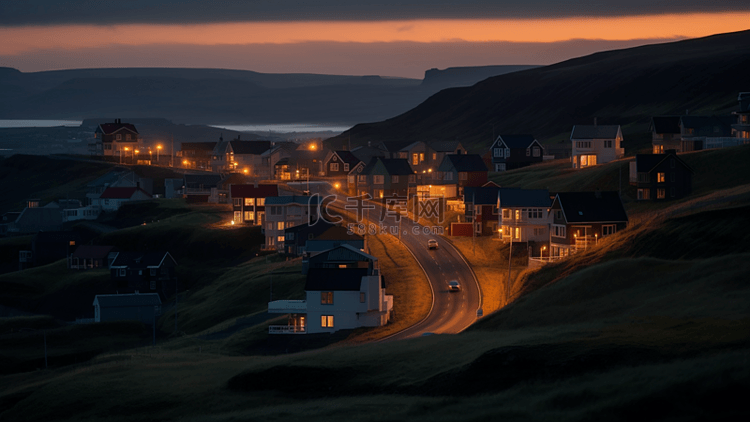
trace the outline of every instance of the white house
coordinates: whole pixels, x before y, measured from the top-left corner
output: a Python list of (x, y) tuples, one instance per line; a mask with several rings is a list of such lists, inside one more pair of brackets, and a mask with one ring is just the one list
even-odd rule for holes
[(574, 125), (570, 138), (572, 145), (572, 158), (573, 168), (579, 169), (609, 162), (624, 157), (624, 149), (621, 144), (623, 139), (621, 129), (619, 125)]
[(544, 189), (529, 190), (525, 189), (501, 188), (498, 192), (498, 225), (501, 231), (500, 238), (507, 242), (525, 242), (533, 249), (532, 254), (539, 255), (544, 247), (549, 243), (549, 209), (552, 202), (548, 190)]
[(366, 268), (311, 268), (308, 273), (306, 287), (306, 300), (281, 300), (269, 302), (268, 313), (289, 314), (288, 325), (269, 326), (269, 334), (285, 334), (330, 333), (343, 329), (352, 329), (360, 327), (372, 327), (384, 325), (389, 321), (393, 305), (393, 295), (385, 295), (385, 288), (383, 279), (378, 272), (374, 272)]
[(94, 199), (92, 205), (100, 207), (102, 211), (116, 211), (124, 202), (149, 200), (152, 197), (146, 191), (138, 187), (109, 187), (101, 194), (99, 198)]

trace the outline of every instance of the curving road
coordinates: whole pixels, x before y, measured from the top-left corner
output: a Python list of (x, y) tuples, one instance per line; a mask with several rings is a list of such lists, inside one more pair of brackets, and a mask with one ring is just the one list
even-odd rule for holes
[[(418, 337), (427, 333), (438, 334), (453, 334), (461, 332), (477, 319), (477, 311), (481, 305), (481, 293), (473, 271), (461, 255), (447, 240), (440, 236), (424, 234), (424, 227), (407, 218), (402, 218), (399, 229), (401, 241), (410, 251), (424, 271), (433, 291), (433, 303), (429, 315), (422, 321), (402, 331), (384, 339), (386, 341)], [(384, 213), (379, 203), (370, 202), (376, 207), (366, 212), (365, 218), (371, 222), (378, 223)], [(316, 183), (310, 182), (311, 193), (324, 195), (335, 193), (326, 182)], [(455, 279), (461, 284), (461, 290), (457, 292), (449, 292), (447, 282)], [(386, 216), (382, 225), (395, 228), (400, 225), (393, 217)], [(437, 250), (429, 250), (426, 243), (430, 239), (436, 239), (439, 245)], [(333, 207), (342, 208), (349, 204), (338, 195)]]

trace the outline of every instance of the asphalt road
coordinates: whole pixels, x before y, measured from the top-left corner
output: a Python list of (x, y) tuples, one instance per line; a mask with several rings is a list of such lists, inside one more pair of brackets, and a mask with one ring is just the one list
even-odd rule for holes
[[(442, 236), (424, 234), (424, 227), (407, 218), (402, 218), (400, 225), (395, 218), (384, 213), (380, 205), (375, 203), (371, 203), (376, 208), (366, 211), (365, 216), (369, 224), (376, 224), (379, 228), (382, 218), (382, 225), (401, 233), (400, 240), (411, 252), (424, 271), (433, 291), (433, 303), (429, 315), (423, 320), (415, 325), (385, 339), (387, 341), (411, 338), (432, 334), (454, 334), (463, 331), (477, 319), (477, 311), (481, 305), (481, 293), (474, 274), (467, 263), (456, 249)], [(310, 189), (312, 194), (318, 193), (324, 195), (331, 193), (324, 182), (311, 183)], [(448, 282), (452, 280), (457, 280), (461, 286), (461, 290), (457, 292), (448, 291)], [(338, 195), (335, 204), (337, 209), (347, 205), (346, 198)], [(438, 240), (438, 249), (429, 250), (426, 243), (430, 239)]]

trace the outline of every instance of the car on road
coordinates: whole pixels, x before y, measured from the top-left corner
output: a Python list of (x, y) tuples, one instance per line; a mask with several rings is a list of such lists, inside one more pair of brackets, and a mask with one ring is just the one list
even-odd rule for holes
[(459, 291), (461, 290), (461, 286), (460, 283), (456, 280), (452, 280), (448, 282), (448, 290), (451, 291)]
[(436, 249), (438, 248), (438, 244), (437, 240), (433, 239), (429, 239), (427, 243), (428, 245), (428, 249)]

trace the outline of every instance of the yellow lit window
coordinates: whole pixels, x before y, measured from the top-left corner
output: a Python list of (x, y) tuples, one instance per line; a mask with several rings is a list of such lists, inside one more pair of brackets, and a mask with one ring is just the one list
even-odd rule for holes
[(657, 179), (659, 183), (664, 183), (666, 179), (665, 177), (665, 173), (662, 172), (657, 174)]
[(321, 315), (321, 327), (326, 328), (334, 328), (333, 317), (332, 315)]
[(332, 305), (333, 303), (333, 294), (332, 290), (327, 292), (321, 292), (321, 304), (328, 305)]
[(253, 206), (255, 202), (255, 198), (245, 198), (245, 206)]

